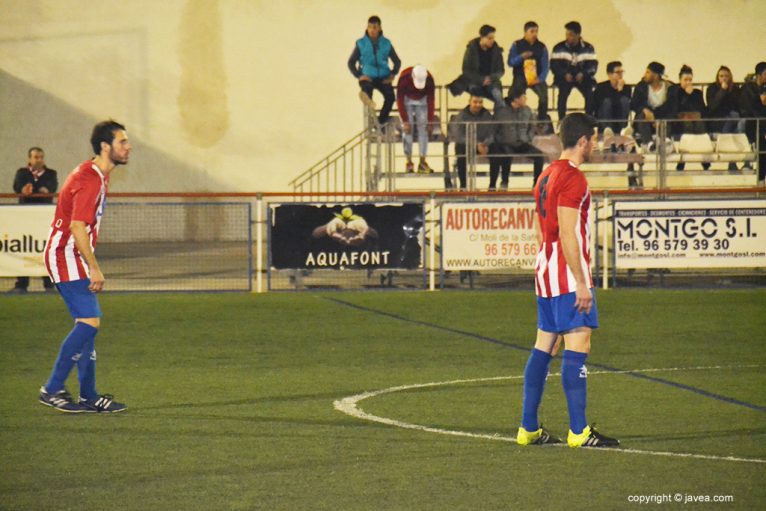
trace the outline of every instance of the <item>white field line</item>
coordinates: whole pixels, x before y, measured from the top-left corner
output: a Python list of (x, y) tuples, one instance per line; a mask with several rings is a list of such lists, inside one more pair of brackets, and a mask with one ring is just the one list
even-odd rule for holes
[[(499, 441), (511, 443), (516, 443), (516, 437), (499, 434), (483, 434), (425, 426), (374, 415), (366, 412), (358, 407), (358, 403), (367, 399), (386, 394), (424, 388), (455, 385), (470, 383), (523, 379), (523, 375), (516, 375), (453, 380), (396, 386), (346, 397), (334, 401), (334, 409), (356, 418), (401, 428), (446, 435)], [(624, 448), (602, 448), (589, 450), (604, 452), (615, 452), (656, 456), (750, 463), (766, 464), (766, 459), (746, 458), (677, 452), (656, 451)], [(737, 365), (735, 366), (710, 366), (688, 367), (656, 368), (615, 371), (589, 371), (588, 375), (684, 371), (735, 369), (764, 367), (760, 365)], [(557, 376), (561, 373), (549, 373), (549, 376)], [(567, 444), (552, 444), (565, 447)]]

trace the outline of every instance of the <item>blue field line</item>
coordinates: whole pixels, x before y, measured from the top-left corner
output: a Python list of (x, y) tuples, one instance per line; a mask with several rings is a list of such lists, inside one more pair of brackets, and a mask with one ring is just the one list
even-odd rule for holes
[[(344, 306), (405, 322), (427, 327), (446, 332), (460, 335), (482, 341), (529, 353), (531, 346), (524, 346), (504, 341), (490, 337), (437, 324), (410, 318), (396, 314), (363, 306), (324, 295), (324, 299)], [(759, 411), (766, 412), (766, 407), (718, 394), (699, 388), (644, 374), (592, 362), (588, 362), (589, 367), (615, 372), (620, 371), (629, 376), (670, 386), (676, 388), (689, 391), (705, 397)]]

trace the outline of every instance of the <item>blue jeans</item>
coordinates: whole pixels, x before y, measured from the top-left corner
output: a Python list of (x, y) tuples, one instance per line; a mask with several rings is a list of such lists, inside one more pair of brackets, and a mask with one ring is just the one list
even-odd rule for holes
[(621, 96), (618, 101), (614, 101), (610, 98), (605, 98), (603, 102), (597, 106), (597, 110), (596, 115), (598, 120), (611, 120), (624, 119), (624, 122), (599, 122), (601, 128), (610, 127), (616, 134), (620, 134), (621, 130), (627, 125), (627, 120), (630, 113), (630, 99), (625, 96)]
[(409, 160), (412, 156), (413, 134), (416, 130), (421, 158), (427, 157), (428, 137), (428, 133), (427, 129), (428, 125), (428, 98), (424, 97), (420, 99), (412, 99), (405, 96), (404, 101), (405, 109), (411, 126), (410, 133), (403, 133), (403, 140), (404, 152)]

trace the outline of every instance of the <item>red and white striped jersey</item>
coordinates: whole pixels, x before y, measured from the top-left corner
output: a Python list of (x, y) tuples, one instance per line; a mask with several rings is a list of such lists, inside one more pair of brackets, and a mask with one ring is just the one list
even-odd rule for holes
[(75, 220), (84, 222), (89, 236), (91, 249), (95, 249), (101, 218), (105, 207), (108, 179), (92, 161), (87, 161), (78, 166), (67, 178), (60, 192), (54, 218), (44, 253), (45, 263), (49, 274), (54, 282), (66, 282), (88, 278), (90, 274), (87, 264), (75, 245), (75, 240), (69, 228), (71, 221)]
[(594, 287), (590, 268), (590, 212), (591, 196), (585, 176), (573, 163), (567, 160), (558, 160), (551, 163), (540, 176), (534, 189), (534, 195), (536, 203), (536, 211), (542, 233), (543, 241), (537, 256), (536, 269), (536, 296), (548, 298), (575, 292), (576, 284), (573, 273), (566, 263), (559, 236), (558, 207), (562, 206), (580, 210), (576, 227), (576, 237), (579, 247), (580, 258), (579, 263), (590, 287)]

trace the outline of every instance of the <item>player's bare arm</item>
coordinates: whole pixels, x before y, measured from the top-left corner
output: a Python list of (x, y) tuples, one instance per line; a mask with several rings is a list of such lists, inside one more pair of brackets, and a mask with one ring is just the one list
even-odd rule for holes
[(89, 288), (92, 292), (96, 293), (102, 290), (105, 280), (91, 248), (85, 222), (74, 220), (70, 224), (70, 230), (75, 240), (76, 247), (88, 265), (90, 274), (90, 279), (91, 283)]
[(580, 263), (580, 250), (576, 235), (577, 224), (580, 211), (576, 209), (563, 206), (557, 208), (560, 230), (559, 235), (563, 252), (567, 265), (571, 270), (576, 282), (576, 300), (575, 305), (579, 312), (589, 313), (592, 305), (592, 296), (585, 276)]

